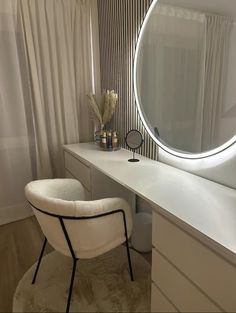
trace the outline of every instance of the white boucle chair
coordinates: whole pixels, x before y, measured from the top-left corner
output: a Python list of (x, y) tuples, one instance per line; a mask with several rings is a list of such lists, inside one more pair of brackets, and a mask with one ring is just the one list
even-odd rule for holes
[(32, 284), (35, 283), (36, 278), (47, 241), (49, 242), (54, 249), (65, 255), (72, 257), (73, 261), (73, 267), (68, 298), (67, 303), (66, 312), (69, 312), (70, 303), (77, 261), (79, 259), (87, 259), (96, 257), (126, 242), (127, 253), (131, 280), (133, 280), (133, 276), (129, 250), (128, 242), (132, 229), (132, 218), (130, 206), (126, 201), (120, 198), (109, 198), (91, 201), (85, 201), (85, 195), (84, 188), (80, 182), (74, 179), (46, 179), (29, 182), (25, 188), (25, 195), (31, 206), (45, 236), (44, 242), (33, 279)]

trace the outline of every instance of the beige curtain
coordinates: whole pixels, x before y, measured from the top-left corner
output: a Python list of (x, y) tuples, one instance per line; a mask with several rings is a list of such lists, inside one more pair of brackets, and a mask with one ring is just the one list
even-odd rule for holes
[(206, 15), (206, 47), (205, 70), (205, 87), (203, 116), (202, 139), (202, 152), (216, 147), (223, 143), (219, 141), (220, 128), (226, 99), (226, 90), (228, 67), (229, 55), (230, 39), (233, 22), (232, 17), (213, 15)]
[(201, 144), (202, 138), (201, 134), (202, 114), (204, 87), (204, 82), (203, 78), (204, 72), (205, 26), (205, 17), (204, 13), (179, 7), (161, 4), (156, 6), (149, 19), (143, 40), (143, 53), (142, 57), (143, 59), (140, 89), (141, 101), (145, 106), (145, 112), (150, 125), (153, 130), (157, 128), (161, 139), (168, 145), (182, 151), (197, 152), (201, 151)]
[(34, 144), (32, 128), (30, 106), (30, 97), (28, 87), (26, 83), (27, 72), (25, 68), (25, 60), (22, 42), (22, 33), (18, 24), (17, 0), (0, 0), (0, 225), (29, 216), (31, 210), (27, 206), (24, 194), (24, 187), (26, 183), (34, 178), (34, 164), (31, 152), (34, 150)]
[(100, 90), (100, 78), (97, 5), (96, 0), (0, 0), (0, 146), (0, 225), (24, 218), (30, 215), (31, 211), (27, 205), (24, 195), (24, 186), (30, 181), (37, 178), (58, 177), (64, 175), (62, 149), (63, 144), (92, 140), (93, 132), (93, 124), (89, 115), (86, 94), (91, 91), (98, 94)]
[(19, 0), (20, 10), (28, 68), (34, 129), (36, 140), (36, 153), (37, 177), (41, 178), (59, 176), (63, 176), (63, 160), (61, 150), (63, 144), (92, 140), (93, 129), (88, 109), (86, 95), (90, 91), (98, 92), (100, 87), (98, 35), (97, 6), (96, 0), (88, 0), (84, 1), (78, 0)]

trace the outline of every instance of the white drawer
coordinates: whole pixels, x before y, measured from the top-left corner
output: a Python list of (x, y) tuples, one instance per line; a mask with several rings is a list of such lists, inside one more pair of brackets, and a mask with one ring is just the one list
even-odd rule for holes
[(178, 312), (177, 310), (167, 299), (160, 291), (155, 285), (156, 284), (152, 283), (151, 302), (151, 312), (155, 312), (159, 313), (163, 312)]
[(67, 170), (77, 179), (83, 184), (86, 189), (90, 191), (91, 190), (90, 173), (90, 168), (86, 165), (77, 159), (72, 155), (69, 153), (65, 151), (64, 150), (65, 166), (66, 170)]
[(215, 253), (200, 242), (186, 233), (162, 216), (155, 213), (153, 215), (153, 245), (174, 264), (179, 269), (202, 290), (215, 302), (224, 310), (230, 312), (236, 312), (236, 268), (220, 256)]
[[(91, 193), (90, 191), (89, 191), (85, 188), (84, 187), (85, 191), (85, 200), (90, 201), (88, 200), (92, 200)], [(71, 178), (76, 179), (71, 173), (66, 170), (65, 171), (65, 177), (67, 178)]]
[(187, 279), (173, 266), (162, 256), (153, 248), (152, 257), (152, 278), (155, 283), (171, 301), (181, 312), (220, 312), (220, 309), (216, 305), (211, 302), (207, 296), (206, 296)]

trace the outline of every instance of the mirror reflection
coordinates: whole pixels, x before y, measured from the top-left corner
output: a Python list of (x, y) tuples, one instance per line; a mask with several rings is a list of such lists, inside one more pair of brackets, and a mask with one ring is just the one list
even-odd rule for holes
[(139, 100), (146, 121), (154, 135), (167, 145), (175, 149), (189, 153), (197, 153), (211, 150), (221, 145), (233, 137), (236, 132), (236, 25), (236, 0), (163, 0), (156, 3), (145, 27), (137, 59), (137, 88)]
[(127, 161), (132, 162), (139, 162), (139, 159), (135, 158), (135, 150), (136, 150), (141, 147), (143, 143), (143, 139), (142, 135), (139, 130), (133, 129), (126, 134), (125, 141), (127, 145), (133, 152), (133, 158), (132, 158)]
[(125, 138), (126, 143), (129, 148), (133, 150), (140, 148), (141, 144), (142, 146), (143, 140), (142, 135), (138, 130), (134, 129), (128, 132)]

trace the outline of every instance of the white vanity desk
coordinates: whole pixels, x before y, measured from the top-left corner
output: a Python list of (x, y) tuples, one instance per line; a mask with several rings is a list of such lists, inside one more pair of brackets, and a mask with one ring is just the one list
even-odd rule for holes
[(103, 196), (123, 196), (134, 206), (135, 194), (148, 201), (153, 206), (153, 228), (152, 291), (152, 311), (167, 312), (203, 312), (236, 311), (236, 191), (191, 174), (141, 156), (139, 163), (131, 163), (127, 161), (131, 156), (131, 152), (123, 149), (116, 152), (107, 152), (101, 151), (92, 143), (84, 143), (64, 146), (66, 177), (74, 177), (80, 180), (88, 191), (88, 198), (94, 199)]

